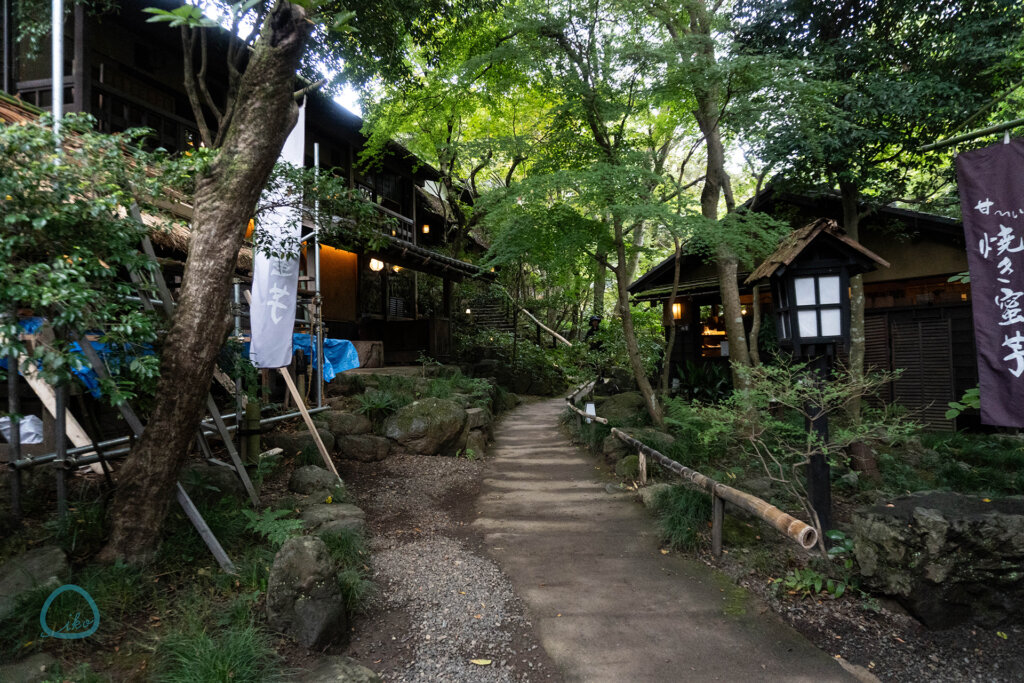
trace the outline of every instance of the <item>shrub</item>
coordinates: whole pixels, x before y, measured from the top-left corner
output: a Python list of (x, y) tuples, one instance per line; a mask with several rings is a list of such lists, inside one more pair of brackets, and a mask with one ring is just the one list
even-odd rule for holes
[(702, 492), (679, 485), (663, 491), (655, 498), (653, 508), (658, 518), (658, 525), (662, 539), (668, 546), (680, 550), (691, 550), (699, 546), (703, 531), (711, 520), (712, 506), (710, 497)]

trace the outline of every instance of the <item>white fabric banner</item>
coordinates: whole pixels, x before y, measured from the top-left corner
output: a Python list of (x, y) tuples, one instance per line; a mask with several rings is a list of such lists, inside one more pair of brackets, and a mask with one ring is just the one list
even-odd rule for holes
[[(294, 328), (301, 230), (301, 213), (296, 206), (280, 206), (267, 212), (257, 229), (262, 233), (256, 243), (261, 245), (254, 257), (252, 300), (250, 308), (251, 322), (250, 360), (258, 368), (277, 368), (287, 366), (292, 358), (292, 336)], [(305, 113), (303, 105), (299, 110), (298, 120), (285, 142), (279, 161), (302, 167), (304, 160), (304, 128)], [(265, 192), (263, 200), (268, 203), (283, 202), (270, 192)], [(280, 187), (276, 194), (283, 194), (287, 191)]]

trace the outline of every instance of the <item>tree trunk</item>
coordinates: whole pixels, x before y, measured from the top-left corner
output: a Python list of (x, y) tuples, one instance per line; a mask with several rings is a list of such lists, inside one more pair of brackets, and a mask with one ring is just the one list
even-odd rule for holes
[(762, 322), (762, 317), (760, 303), (761, 286), (756, 284), (753, 288), (752, 299), (752, 327), (749, 342), (750, 357), (751, 365), (755, 367), (760, 366), (759, 347), (759, 338)]
[(597, 259), (595, 266), (594, 293), (593, 308), (593, 315), (603, 317), (604, 313), (604, 302), (607, 276), (606, 269), (604, 265), (607, 255), (603, 250), (596, 253)]
[(673, 281), (669, 304), (668, 320), (669, 330), (661, 377), (661, 393), (665, 396), (669, 396), (669, 387), (672, 356), (677, 332), (677, 325), (671, 311), (677, 297), (680, 276), (681, 256), (681, 243), (678, 237), (673, 236), (674, 246), (674, 268)]
[[(862, 378), (864, 371), (865, 345), (864, 312), (864, 296), (862, 276), (858, 275), (850, 278), (850, 332), (849, 371), (854, 379)], [(849, 237), (855, 240), (859, 239), (859, 189), (855, 183), (843, 180), (840, 184), (841, 199), (843, 208), (843, 227)], [(861, 401), (859, 396), (851, 400), (846, 409), (853, 423), (860, 423)]]
[[(857, 380), (863, 377), (865, 355), (864, 296), (862, 275), (858, 275), (850, 278), (850, 329), (849, 370), (851, 377)], [(859, 187), (852, 181), (840, 181), (840, 190), (843, 213), (843, 227), (849, 237), (855, 240), (859, 239)], [(853, 468), (864, 473), (867, 478), (874, 481), (880, 480), (877, 458), (873, 450), (866, 443), (857, 442), (850, 444), (847, 450)], [(861, 396), (857, 395), (850, 400), (846, 409), (852, 423), (857, 424), (861, 421)]]
[(629, 288), (630, 281), (628, 272), (623, 228), (621, 219), (613, 217), (618, 265), (614, 270), (616, 277), (618, 306), (622, 321), (624, 338), (632, 370), (648, 412), (655, 426), (660, 427), (664, 425), (662, 410), (643, 364), (634, 328), (629, 301)]
[(111, 506), (111, 535), (99, 558), (103, 562), (123, 561), (136, 564), (151, 561), (158, 547), (159, 531), (173, 499), (176, 481), (186, 460), (188, 448), (203, 413), (215, 362), (229, 326), (230, 284), (245, 227), (288, 134), (298, 118), (293, 93), (294, 80), (311, 26), (302, 8), (283, 1), (269, 14), (239, 88), (240, 106), (209, 169), (197, 181), (190, 248), (176, 313), (161, 356), (161, 375), (156, 393), (158, 401), (143, 433), (120, 472), (117, 490)]

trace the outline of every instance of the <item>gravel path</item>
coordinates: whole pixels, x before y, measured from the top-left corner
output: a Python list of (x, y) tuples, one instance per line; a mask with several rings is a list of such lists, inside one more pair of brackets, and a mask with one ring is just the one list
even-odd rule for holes
[(505, 682), (516, 681), (557, 681), (562, 679), (537, 640), (529, 616), (500, 568), (484, 554), (478, 537), (470, 528), (483, 470), (482, 461), (424, 456), (392, 456), (380, 464), (343, 463), (341, 474), (367, 513), (374, 578), (379, 593), (365, 615), (353, 625), (353, 640), (345, 653), (380, 674), (385, 681)]

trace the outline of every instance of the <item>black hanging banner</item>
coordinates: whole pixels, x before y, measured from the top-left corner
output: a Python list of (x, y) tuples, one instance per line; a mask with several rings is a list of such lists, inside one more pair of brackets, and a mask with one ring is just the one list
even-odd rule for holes
[(1024, 138), (957, 155), (956, 166), (971, 282), (973, 316), (976, 338), (982, 422), (990, 425), (1024, 427), (1024, 299), (1024, 153)]

